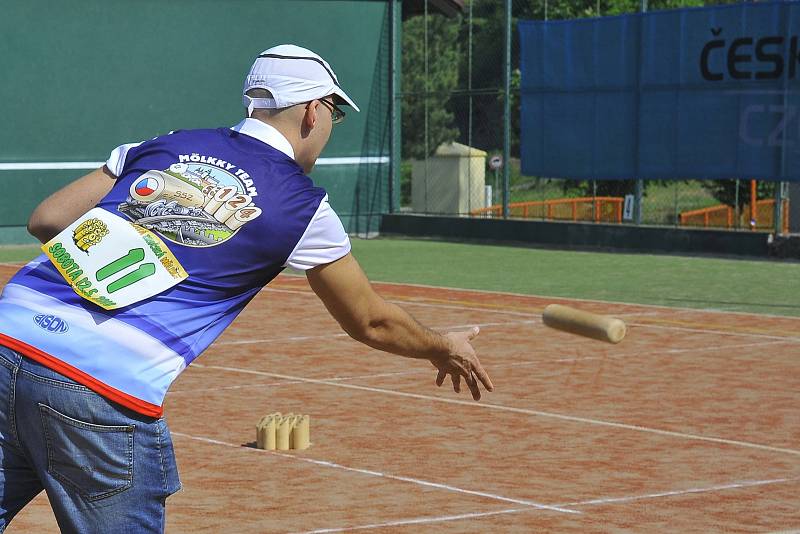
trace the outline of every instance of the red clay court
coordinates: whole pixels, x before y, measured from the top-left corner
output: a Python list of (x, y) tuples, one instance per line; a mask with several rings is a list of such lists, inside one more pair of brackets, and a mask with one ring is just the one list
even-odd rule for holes
[[(475, 346), (497, 389), (479, 401), (434, 385), (435, 372), (429, 363), (385, 355), (350, 340), (330, 317), (302, 277), (282, 276), (263, 291), (213, 346), (181, 376), (168, 395), (165, 410), (173, 435), (184, 489), (168, 501), (167, 532), (405, 532), (785, 532), (800, 527), (800, 319), (582, 301), (392, 284), (374, 284), (382, 295), (406, 308), (425, 324), (444, 330), (482, 326)], [(541, 324), (541, 309), (553, 301), (623, 318), (629, 325), (628, 337), (616, 347), (548, 329)], [(258, 418), (275, 411), (311, 414), (311, 449), (274, 453), (253, 448)], [(13, 521), (7, 533), (58, 532), (44, 493)], [(0, 277), (4, 283), (17, 266), (0, 266)]]

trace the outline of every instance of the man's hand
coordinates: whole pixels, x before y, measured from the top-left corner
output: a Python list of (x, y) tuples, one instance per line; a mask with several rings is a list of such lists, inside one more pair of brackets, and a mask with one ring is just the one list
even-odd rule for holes
[(465, 332), (450, 332), (445, 335), (451, 346), (450, 354), (443, 358), (435, 358), (430, 360), (439, 371), (436, 380), (437, 386), (442, 386), (446, 376), (450, 374), (453, 387), (455, 392), (459, 393), (461, 378), (464, 377), (474, 399), (479, 400), (481, 396), (479, 381), (487, 391), (493, 391), (493, 385), (488, 375), (481, 365), (473, 348), (470, 341), (478, 335), (479, 327), (474, 327), (470, 330)]
[(352, 338), (377, 349), (412, 358), (430, 360), (439, 371), (436, 384), (441, 385), (449, 373), (456, 393), (460, 391), (460, 381), (463, 376), (476, 401), (481, 397), (478, 381), (490, 392), (494, 387), (480, 363), (470, 342), (480, 331), (477, 327), (465, 332), (453, 332), (442, 335), (422, 325), (400, 307), (386, 301), (375, 292), (355, 259), (349, 253), (340, 259), (307, 271), (307, 277), (312, 288), (332, 315)]

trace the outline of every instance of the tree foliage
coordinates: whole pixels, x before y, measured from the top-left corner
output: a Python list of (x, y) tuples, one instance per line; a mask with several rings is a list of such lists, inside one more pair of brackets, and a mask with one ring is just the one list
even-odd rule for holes
[[(455, 140), (460, 132), (454, 124), (454, 116), (447, 106), (451, 92), (458, 86), (458, 63), (462, 52), (457, 38), (461, 18), (448, 19), (440, 15), (429, 15), (427, 23), (427, 76), (426, 71), (425, 37), (426, 27), (424, 16), (416, 16), (404, 22), (402, 40), (402, 91), (404, 95), (402, 110), (403, 129), (402, 136), (404, 157), (418, 159), (431, 155), (440, 144)], [(426, 138), (426, 109), (428, 134)]]
[[(736, 207), (737, 193), (736, 194), (737, 180), (709, 180), (702, 183), (703, 188), (710, 192), (715, 199), (722, 203), (732, 207)], [(750, 205), (750, 180), (738, 180), (738, 207), (741, 211), (745, 205)], [(759, 181), (757, 185), (757, 199), (772, 198), (775, 194), (775, 182)]]
[[(473, 146), (492, 152), (498, 152), (502, 146), (503, 80), (503, 48), (505, 40), (505, 3), (499, 0), (467, 0), (467, 6), (472, 2), (472, 27), (466, 16), (450, 19), (437, 15), (429, 15), (428, 30), (428, 77), (425, 76), (424, 16), (413, 17), (403, 22), (403, 139), (404, 157), (420, 158), (432, 153), (440, 143), (457, 139), (461, 133), (466, 134), (471, 121)], [(538, 20), (555, 20), (617, 15), (640, 12), (643, 0), (544, 0), (531, 1), (513, 0), (512, 28), (516, 28), (519, 19)], [(519, 154), (520, 105), (519, 92), (519, 46), (517, 31), (512, 31), (511, 156)], [(741, 0), (647, 0), (647, 11), (736, 3)], [(633, 192), (634, 180), (625, 180), (616, 182), (597, 182), (598, 194), (624, 194)], [(424, 141), (424, 100), (422, 94), (428, 90), (428, 146)], [(592, 194), (592, 184), (572, 182), (565, 186), (582, 188), (584, 194)], [(473, 92), (472, 115), (467, 111), (468, 99), (464, 96), (469, 86)], [(720, 202), (728, 193), (721, 193), (727, 186), (720, 185), (710, 190), (720, 192)], [(471, 62), (468, 52), (468, 40), (472, 33)], [(460, 92), (458, 96), (452, 94), (457, 88)]]

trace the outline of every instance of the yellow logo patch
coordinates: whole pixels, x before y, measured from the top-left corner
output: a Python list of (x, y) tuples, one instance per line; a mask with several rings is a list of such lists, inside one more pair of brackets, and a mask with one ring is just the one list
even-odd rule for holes
[(90, 247), (99, 243), (109, 232), (107, 225), (97, 217), (83, 221), (73, 232), (72, 239), (76, 246), (84, 252), (88, 252)]

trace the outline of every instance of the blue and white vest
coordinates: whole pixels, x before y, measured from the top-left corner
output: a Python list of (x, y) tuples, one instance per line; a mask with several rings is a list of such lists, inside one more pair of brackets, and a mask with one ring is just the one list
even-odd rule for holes
[[(223, 332), (249, 301), (287, 265), (303, 269), (338, 259), (350, 251), (350, 243), (336, 214), (329, 207), (325, 190), (316, 187), (292, 158), (291, 146), (276, 130), (254, 119), (246, 119), (236, 127), (176, 132), (135, 145), (125, 145), (115, 150), (107, 165), (119, 178), (97, 207), (161, 238), (153, 250), (175, 258), (189, 276), (166, 290), (119, 309), (105, 309), (69, 284), (70, 276), (80, 278), (80, 262), (87, 263), (97, 242), (112, 239), (101, 232), (86, 239), (87, 224), (68, 235), (82, 251), (68, 262), (59, 262), (42, 255), (23, 267), (7, 284), (0, 298), (0, 342), (54, 369), (122, 405), (149, 416), (161, 416), (164, 396), (176, 377)], [(129, 262), (118, 265), (103, 283), (130, 279), (128, 291), (136, 288), (135, 266), (143, 260), (128, 255)], [(128, 250), (119, 250), (121, 259)]]

